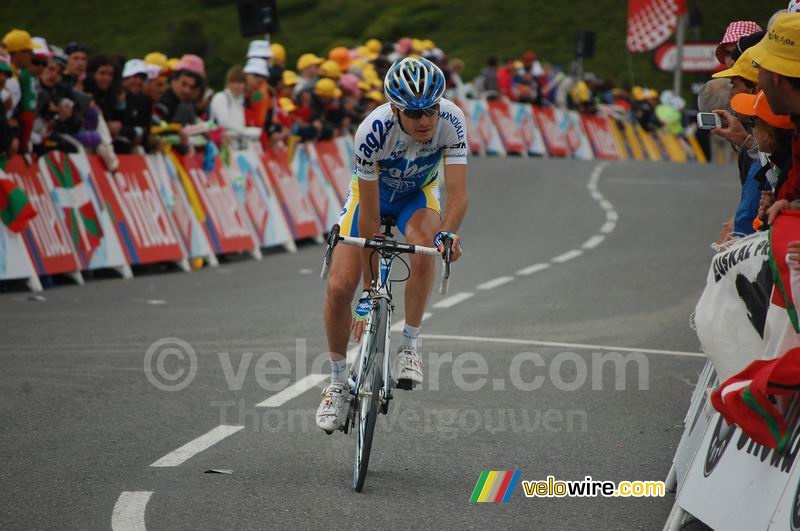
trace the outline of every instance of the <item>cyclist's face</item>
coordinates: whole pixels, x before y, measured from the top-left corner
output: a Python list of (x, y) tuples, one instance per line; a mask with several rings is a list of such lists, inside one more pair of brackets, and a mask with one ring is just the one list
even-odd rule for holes
[(395, 108), (395, 112), (399, 119), (403, 129), (416, 141), (422, 143), (430, 141), (432, 139), (439, 116), (438, 112), (433, 113), (430, 117), (423, 114), (420, 118), (411, 118), (407, 116), (401, 111)]

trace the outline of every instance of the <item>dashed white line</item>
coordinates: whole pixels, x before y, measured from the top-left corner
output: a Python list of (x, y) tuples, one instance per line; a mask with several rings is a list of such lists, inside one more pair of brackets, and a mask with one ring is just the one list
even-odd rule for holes
[(582, 246), (585, 249), (592, 249), (596, 247), (605, 240), (605, 236), (599, 235), (595, 235), (584, 243)]
[(607, 200), (602, 198), (599, 202), (601, 207), (602, 208), (607, 211), (613, 211), (614, 209), (613, 205)]
[(703, 353), (652, 349), (644, 349), (624, 347), (572, 343), (541, 341), (504, 338), (430, 334), (422, 334), (423, 338), (428, 339), (452, 341), (469, 341), (537, 346), (563, 348), (569, 348), (583, 350), (591, 350), (611, 352), (626, 352), (662, 355), (705, 358), (707, 356)]
[(436, 303), (431, 307), (435, 308), (449, 308), (466, 300), (474, 296), (474, 293), (468, 292), (462, 292), (446, 298)]
[(618, 215), (616, 211), (614, 210), (609, 210), (611, 211), (607, 211), (606, 216), (607, 220), (610, 221), (617, 221), (618, 219)]
[(207, 433), (189, 442), (166, 455), (150, 465), (152, 467), (173, 467), (178, 466), (195, 455), (209, 448), (215, 444), (244, 428), (244, 426), (220, 425), (211, 430)]
[(143, 531), (146, 529), (145, 524), (145, 516), (146, 506), (153, 493), (152, 491), (126, 491), (121, 493), (114, 507), (112, 515), (111, 523), (113, 531)]
[(538, 263), (519, 270), (515, 273), (518, 275), (525, 276), (530, 275), (535, 273), (546, 269), (550, 267), (550, 263)]
[(563, 263), (578, 257), (582, 255), (583, 251), (575, 249), (562, 254), (550, 260), (555, 263)]
[(477, 289), (482, 290), (488, 290), (496, 288), (505, 284), (513, 281), (515, 277), (507, 276), (502, 276), (483, 283), (477, 286)]
[[(261, 402), (255, 405), (257, 407), (278, 407), (321, 383), (331, 376), (328, 374), (318, 374), (312, 373), (304, 377), (297, 381), (292, 385)], [(357, 352), (358, 348), (357, 346), (353, 349)]]
[(601, 233), (606, 234), (611, 233), (615, 228), (616, 223), (613, 221), (607, 221), (600, 230)]

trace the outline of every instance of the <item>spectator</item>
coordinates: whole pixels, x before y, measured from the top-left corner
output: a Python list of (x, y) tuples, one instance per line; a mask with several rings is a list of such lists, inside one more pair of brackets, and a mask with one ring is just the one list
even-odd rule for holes
[(204, 61), (199, 56), (191, 54), (186, 54), (181, 57), (180, 62), (176, 69), (180, 70), (183, 69), (193, 74), (196, 79), (196, 85), (193, 94), (192, 100), (195, 106), (195, 115), (201, 119), (207, 118), (207, 110), (214, 92), (207, 86)]
[[(705, 83), (699, 93), (697, 106), (699, 112), (712, 112), (716, 110), (731, 110), (728, 108), (731, 98), (731, 94), (732, 84), (728, 78), (713, 79)], [(721, 135), (710, 135), (711, 147), (711, 160), (717, 160), (721, 157), (720, 153), (726, 152), (730, 152), (730, 145)]]
[[(10, 54), (10, 60), (17, 73), (16, 80), (18, 84), (18, 95), (13, 103), (13, 117), (10, 126), (19, 128), (19, 150), (24, 153), (29, 153), (31, 149), (30, 141), (35, 118), (37, 95), (37, 81), (29, 69), (33, 58), (33, 43), (29, 33), (23, 30), (13, 29), (3, 39), (3, 44)], [(9, 87), (13, 99), (15, 95), (13, 87)]]
[(165, 55), (158, 52), (153, 52), (146, 55), (144, 61), (148, 68), (148, 78), (145, 83), (143, 91), (149, 98), (152, 106), (159, 102), (167, 88), (167, 82), (169, 75), (168, 59)]
[(740, 38), (763, 30), (756, 22), (750, 21), (736, 21), (729, 24), (722, 39), (716, 48), (715, 53), (717, 60), (728, 68), (733, 66), (735, 59), (732, 55)]
[(339, 64), (335, 61), (331, 60), (327, 60), (322, 62), (319, 68), (319, 73), (321, 78), (327, 78), (332, 80), (337, 81), (341, 78), (342, 74), (342, 69)]
[[(351, 62), (350, 51), (345, 47), (339, 46), (331, 49), (328, 55), (328, 60), (335, 62), (338, 66), (340, 72), (345, 72), (349, 69)], [(377, 52), (372, 52), (369, 48), (365, 46), (365, 50), (370, 58), (373, 60), (377, 58)]]
[(143, 60), (133, 59), (125, 63), (122, 76), (125, 95), (122, 101), (118, 116), (122, 126), (120, 131), (114, 139), (114, 148), (117, 153), (130, 153), (138, 148), (147, 150), (149, 148), (150, 128), (152, 120), (153, 102), (143, 91), (151, 71)]
[(47, 66), (49, 58), (53, 55), (45, 39), (40, 37), (32, 37), (33, 49), (33, 56), (31, 60), (31, 64), (29, 69), (32, 74), (38, 79), (42, 72)]
[(67, 65), (63, 77), (63, 81), (70, 86), (82, 90), (88, 63), (88, 48), (83, 44), (79, 42), (71, 42), (64, 47), (64, 52), (67, 57)]
[(254, 40), (249, 43), (246, 59), (257, 58), (263, 59), (268, 62), (273, 57), (273, 50), (268, 40)]
[(291, 98), (293, 94), (294, 89), (298, 82), (298, 78), (297, 74), (293, 71), (289, 70), (284, 70), (281, 77), (282, 82), (280, 86), (277, 91), (279, 97), (286, 97)]
[(267, 81), (269, 74), (268, 65), (266, 60), (262, 58), (252, 58), (247, 61), (243, 71), (245, 75), (246, 89), (246, 99), (245, 108), (246, 124), (249, 126), (258, 127), (263, 129), (269, 121), (269, 113), (272, 106), (271, 92)]
[(324, 140), (330, 139), (333, 135), (341, 130), (344, 117), (340, 102), (342, 92), (331, 79), (322, 78), (315, 84), (312, 101), (312, 123), (320, 123), (318, 128), (319, 133), (317, 139)]
[(155, 114), (159, 120), (169, 123), (177, 123), (183, 125), (194, 124), (197, 120), (196, 108), (193, 103), (198, 83), (197, 75), (187, 70), (178, 70), (172, 74), (168, 87), (155, 107)]
[(271, 60), (272, 64), (285, 68), (286, 58), (286, 51), (284, 47), (280, 44), (276, 43), (272, 43), (270, 47), (271, 47), (272, 56)]
[(87, 66), (86, 77), (84, 84), (85, 91), (92, 96), (95, 104), (99, 109), (109, 128), (112, 138), (118, 134), (122, 126), (118, 116), (119, 104), (119, 97), (121, 93), (121, 76), (113, 60), (107, 56), (100, 55), (92, 58)]
[[(16, 145), (18, 145), (17, 132), (9, 123), (7, 113), (6, 105), (3, 99), (0, 97), (0, 166), (1, 168), (5, 158), (16, 153)], [(5, 93), (5, 86), (8, 80), (13, 77), (13, 71), (9, 62), (0, 58), (0, 94)], [(10, 94), (8, 100), (8, 107), (10, 107)]]
[(522, 57), (522, 67), (514, 72), (513, 81), (513, 90), (517, 100), (523, 102), (541, 104), (540, 93), (540, 79), (545, 73), (533, 50), (527, 50)]
[(245, 73), (240, 65), (235, 65), (227, 71), (225, 89), (215, 94), (211, 102), (211, 117), (218, 125), (224, 129), (226, 138), (231, 139), (245, 135), (245, 109), (244, 105), (245, 97)]
[(301, 55), (297, 63), (297, 70), (300, 78), (298, 83), (295, 88), (294, 96), (296, 97), (301, 92), (313, 89), (319, 77), (319, 67), (324, 60), (311, 53)]
[(513, 77), (515, 69), (514, 66), (514, 60), (511, 58), (506, 58), (503, 63), (502, 67), (498, 68), (496, 72), (497, 88), (500, 93), (508, 98), (513, 99), (512, 86)]
[(461, 76), (463, 74), (465, 66), (464, 61), (458, 58), (454, 58), (449, 61), (448, 65), (449, 77), (451, 84), (447, 97), (451, 99), (462, 100), (466, 99), (469, 95), (469, 86), (465, 84)]
[[(795, 116), (800, 115), (800, 49), (797, 45), (800, 41), (800, 17), (793, 12), (777, 16), (767, 36), (759, 44), (749, 49), (753, 59), (759, 68), (759, 80), (770, 107), (774, 113)], [(768, 210), (768, 220), (770, 224), (782, 209), (788, 208), (792, 202), (800, 199), (800, 127), (795, 117), (794, 121), (794, 134), (792, 140), (792, 167), (782, 187), (776, 195), (776, 203)]]
[(483, 96), (488, 97), (492, 97), (497, 95), (499, 90), (498, 85), (497, 71), (498, 69), (498, 62), (496, 56), (491, 56), (487, 58), (487, 62), (479, 77), (474, 83), (476, 87), (476, 91)]

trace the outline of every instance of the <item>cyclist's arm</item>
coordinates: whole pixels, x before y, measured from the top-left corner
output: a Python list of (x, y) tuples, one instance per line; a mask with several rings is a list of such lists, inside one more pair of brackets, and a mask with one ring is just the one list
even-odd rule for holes
[(451, 164), (444, 166), (445, 182), (446, 191), (445, 212), (441, 230), (450, 232), (457, 233), (462, 223), (466, 213), (468, 205), (468, 198), (466, 180), (467, 164)]
[[(360, 237), (367, 238), (371, 238), (380, 231), (380, 201), (378, 180), (367, 180), (358, 178), (359, 196), (358, 233)], [(369, 289), (372, 279), (372, 271), (376, 265), (370, 263), (370, 257), (373, 250), (364, 248), (362, 251), (362, 270), (364, 282), (364, 289)]]

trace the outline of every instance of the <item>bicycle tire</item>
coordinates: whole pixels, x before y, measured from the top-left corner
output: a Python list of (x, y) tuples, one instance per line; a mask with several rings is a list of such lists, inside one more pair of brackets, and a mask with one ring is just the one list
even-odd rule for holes
[[(362, 389), (369, 393), (369, 397), (359, 398), (354, 432), (356, 441), (355, 448), (353, 476), (353, 487), (356, 492), (361, 492), (365, 483), (380, 399), (380, 394), (383, 382), (382, 375), (382, 354), (384, 354), (387, 322), (387, 305), (385, 301), (379, 299), (376, 311), (379, 320), (367, 359), (367, 366), (363, 369)], [(365, 385), (370, 387), (364, 389)], [(358, 397), (362, 393), (357, 393)]]

